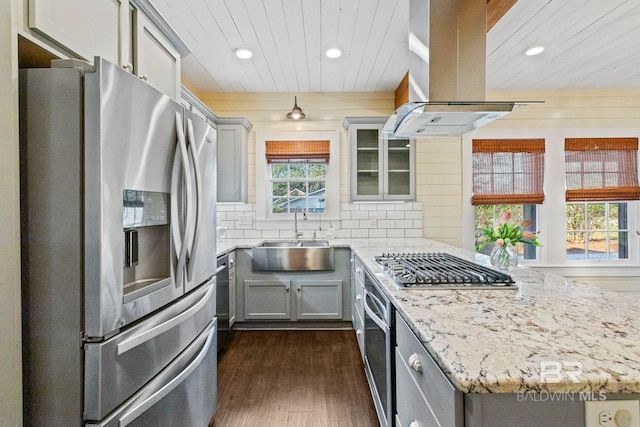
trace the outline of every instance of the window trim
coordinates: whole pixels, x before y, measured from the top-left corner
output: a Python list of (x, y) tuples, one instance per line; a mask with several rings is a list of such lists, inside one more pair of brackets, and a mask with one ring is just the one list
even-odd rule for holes
[(328, 140), (330, 144), (330, 160), (327, 164), (326, 188), (336, 190), (326, 192), (326, 212), (322, 214), (309, 214), (309, 220), (335, 221), (339, 220), (340, 196), (340, 135), (338, 131), (267, 131), (263, 132), (256, 132), (256, 221), (263, 225), (267, 222), (277, 230), (280, 222), (285, 230), (294, 217), (292, 213), (271, 214), (269, 210), (268, 189), (268, 167), (266, 157), (266, 141), (273, 140), (283, 141), (308, 140), (314, 141), (319, 140)]

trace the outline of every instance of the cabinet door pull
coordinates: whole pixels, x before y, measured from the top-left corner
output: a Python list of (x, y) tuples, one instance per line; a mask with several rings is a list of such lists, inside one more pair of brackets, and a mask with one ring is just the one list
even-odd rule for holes
[(411, 421), (408, 425), (408, 427), (420, 427), (420, 423), (418, 421), (415, 420)]
[(363, 269), (359, 267), (358, 266), (355, 270), (355, 272), (359, 274), (363, 272)]
[(411, 369), (417, 372), (422, 373), (423, 371), (423, 366), (418, 354), (414, 353), (408, 358), (408, 363)]
[(356, 335), (360, 335), (362, 334), (362, 330), (358, 328), (357, 330), (356, 328)]
[(123, 66), (124, 69), (131, 73), (133, 72), (133, 65), (130, 63), (128, 63)]
[(360, 294), (358, 294), (355, 299), (358, 300), (356, 301), (362, 300), (362, 295)]

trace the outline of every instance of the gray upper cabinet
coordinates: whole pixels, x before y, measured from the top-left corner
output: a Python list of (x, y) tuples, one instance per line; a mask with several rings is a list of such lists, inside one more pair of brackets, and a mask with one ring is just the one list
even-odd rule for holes
[(217, 120), (218, 140), (218, 166), (217, 170), (218, 186), (218, 202), (228, 202), (247, 203), (248, 173), (248, 133), (252, 126), (250, 122), (243, 118), (220, 118)]
[(382, 129), (387, 118), (381, 117), (346, 117), (343, 125), (348, 130), (350, 151), (350, 195), (351, 201), (379, 201), (386, 200), (411, 201), (415, 199), (415, 142), (411, 139), (390, 139), (383, 135)]
[(77, 0), (28, 0), (28, 24), (30, 29), (45, 36), (49, 41), (61, 46), (86, 60), (92, 61), (94, 56), (99, 55), (111, 62), (122, 66), (128, 55), (128, 44), (121, 46), (121, 40), (128, 24), (128, 13), (129, 5), (128, 0), (97, 0), (93, 1)]
[(54, 49), (60, 49), (71, 56), (93, 62), (95, 56), (99, 56), (130, 71), (160, 91), (178, 100), (180, 96), (180, 66), (181, 58), (189, 53), (189, 49), (168, 24), (149, 0), (24, 0), (28, 5), (28, 30), (30, 35), (43, 41)]

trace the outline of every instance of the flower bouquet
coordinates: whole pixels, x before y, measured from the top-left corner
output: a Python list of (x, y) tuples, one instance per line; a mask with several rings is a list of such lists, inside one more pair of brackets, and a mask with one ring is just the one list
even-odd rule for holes
[(491, 264), (500, 269), (505, 270), (512, 266), (517, 265), (517, 253), (513, 247), (518, 243), (530, 244), (535, 246), (539, 246), (536, 233), (524, 230), (531, 225), (531, 221), (525, 220), (520, 222), (511, 216), (511, 212), (503, 212), (494, 227), (484, 218), (479, 221), (485, 226), (480, 228), (477, 233), (476, 247), (476, 251), (479, 251), (491, 242), (496, 244), (490, 255)]

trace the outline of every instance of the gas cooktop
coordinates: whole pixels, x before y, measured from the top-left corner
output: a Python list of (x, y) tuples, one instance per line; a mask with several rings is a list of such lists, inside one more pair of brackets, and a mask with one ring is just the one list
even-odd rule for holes
[(436, 289), (517, 289), (514, 281), (511, 276), (452, 255), (445, 253), (385, 253), (373, 259), (401, 288)]

